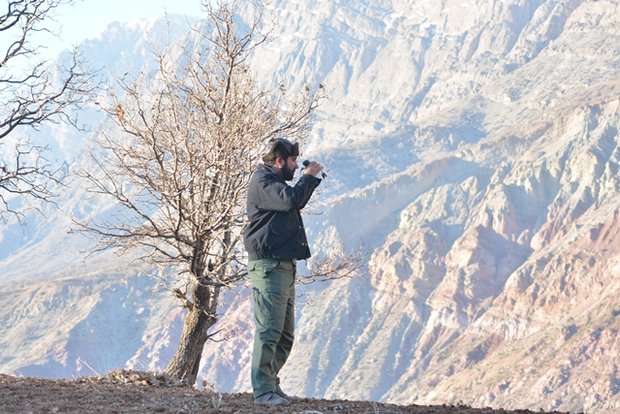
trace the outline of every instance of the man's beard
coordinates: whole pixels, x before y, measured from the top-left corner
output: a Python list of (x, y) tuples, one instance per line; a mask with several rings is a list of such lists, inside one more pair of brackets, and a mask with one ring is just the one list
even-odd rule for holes
[(295, 170), (291, 170), (287, 165), (284, 165), (281, 169), (282, 176), (285, 181), (289, 181), (293, 179)]

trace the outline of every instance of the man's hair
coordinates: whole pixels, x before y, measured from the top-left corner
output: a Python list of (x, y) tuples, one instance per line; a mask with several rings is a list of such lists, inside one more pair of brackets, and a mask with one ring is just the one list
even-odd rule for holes
[(299, 156), (299, 148), (298, 143), (293, 143), (287, 139), (283, 138), (275, 138), (270, 141), (271, 145), (270, 149), (267, 153), (262, 156), (262, 159), (265, 164), (272, 165), (274, 164), (277, 157), (280, 156), (285, 160), (291, 156)]

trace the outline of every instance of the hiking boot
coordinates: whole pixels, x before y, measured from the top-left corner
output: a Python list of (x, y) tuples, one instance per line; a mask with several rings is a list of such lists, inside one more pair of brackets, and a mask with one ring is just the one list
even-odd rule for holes
[(282, 398), (283, 398), (287, 400), (292, 403), (292, 402), (296, 402), (300, 400), (300, 398), (288, 395), (283, 392), (279, 385), (277, 385), (275, 393)]
[(285, 406), (289, 404), (289, 400), (285, 398), (281, 397), (281, 396), (274, 392), (268, 392), (266, 393), (254, 398), (254, 402), (257, 404), (269, 405), (278, 406)]

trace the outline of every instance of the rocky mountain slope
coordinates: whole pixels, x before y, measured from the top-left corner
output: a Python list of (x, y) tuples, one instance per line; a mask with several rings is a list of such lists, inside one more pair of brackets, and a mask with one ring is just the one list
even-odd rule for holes
[[(470, 405), (605, 413), (620, 411), (618, 360), (620, 319), (619, 127), (620, 123), (620, 4), (612, 0), (402, 1), (274, 1), (267, 8), (275, 19), (272, 39), (254, 59), (257, 77), (267, 83), (282, 80), (290, 87), (322, 83), (330, 94), (315, 123), (305, 155), (325, 162), (329, 174), (313, 213), (304, 218), (317, 257), (336, 249), (368, 251), (368, 263), (358, 277), (326, 285), (310, 285), (299, 288), (297, 342), (282, 379), (294, 393), (313, 397), (379, 400), (403, 404), (465, 403)], [(0, 273), (6, 275), (0, 289), (0, 372), (42, 376), (69, 376), (110, 370), (123, 366), (157, 370), (164, 367), (177, 341), (182, 314), (164, 293), (150, 294), (156, 282), (142, 276), (149, 269), (126, 266), (124, 260), (107, 253), (86, 260), (74, 253), (87, 242), (64, 233), (63, 212), (54, 211), (52, 224), (36, 223), (21, 233), (11, 226), (2, 234)], [(222, 391), (248, 391), (252, 325), (247, 286), (227, 295), (220, 324), (228, 340), (207, 345), (200, 376)], [(63, 198), (67, 210), (103, 208), (96, 200), (85, 201), (78, 187)], [(92, 44), (93, 50), (105, 50), (107, 35)], [(21, 242), (11, 242), (8, 231), (21, 235)], [(251, 16), (252, 7), (245, 7), (240, 15)]]

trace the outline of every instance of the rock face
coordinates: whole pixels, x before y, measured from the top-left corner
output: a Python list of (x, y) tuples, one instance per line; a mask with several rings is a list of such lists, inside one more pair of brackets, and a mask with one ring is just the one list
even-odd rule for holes
[[(330, 99), (322, 106), (305, 153), (326, 163), (329, 175), (313, 208), (322, 212), (305, 218), (317, 257), (335, 249), (365, 249), (370, 257), (358, 277), (323, 286), (300, 287), (297, 320), (297, 343), (281, 378), (291, 393), (328, 398), (373, 399), (405, 404), (464, 403), (479, 406), (620, 413), (618, 354), (620, 347), (620, 134), (620, 6), (617, 1), (531, 0), (448, 2), (423, 1), (323, 2), (281, 0), (268, 6), (276, 18), (272, 41), (254, 59), (259, 79), (287, 79), (292, 87), (307, 81), (324, 84)], [(251, 308), (246, 287), (226, 298), (219, 327), (230, 334), (227, 341), (208, 345), (200, 376), (224, 391), (248, 390), (252, 331)], [(36, 375), (71, 375), (79, 358), (86, 359), (84, 348), (77, 344), (73, 354), (43, 354), (32, 343), (32, 333), (18, 329), (31, 316), (25, 310), (45, 301), (32, 286), (24, 286), (33, 302), (11, 302), (16, 287), (4, 286), (0, 300), (19, 310), (3, 318), (1, 338), (11, 336), (22, 345), (0, 346), (0, 371), (27, 372)], [(154, 297), (150, 306), (159, 308), (134, 328), (142, 335), (127, 342), (127, 349), (94, 369), (103, 370), (123, 366), (162, 369), (176, 340), (181, 316), (164, 297)], [(14, 256), (32, 255), (64, 236), (50, 230), (38, 243), (25, 243), (0, 262), (0, 270), (16, 275)], [(53, 320), (36, 328), (63, 350), (72, 343)], [(76, 326), (90, 313), (86, 306), (93, 293), (83, 292), (74, 298)], [(23, 371), (36, 358), (64, 367), (59, 371)], [(119, 306), (136, 291), (119, 288), (108, 306)], [(65, 263), (54, 261), (49, 273), (62, 277), (70, 275)], [(137, 272), (125, 271), (123, 278), (133, 287)], [(59, 286), (70, 282), (47, 280), (48, 284)], [(109, 316), (111, 325), (127, 320)], [(55, 307), (69, 312), (68, 302)]]

